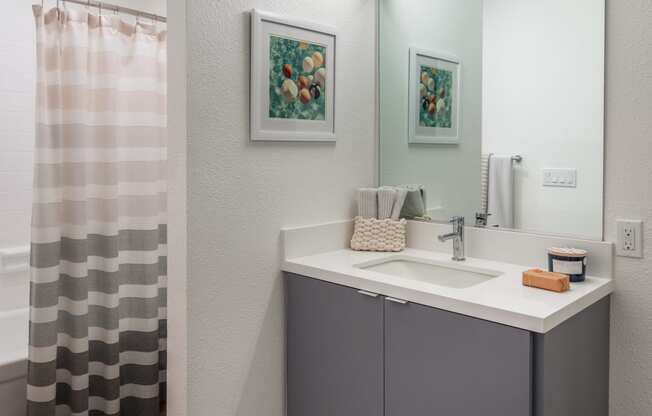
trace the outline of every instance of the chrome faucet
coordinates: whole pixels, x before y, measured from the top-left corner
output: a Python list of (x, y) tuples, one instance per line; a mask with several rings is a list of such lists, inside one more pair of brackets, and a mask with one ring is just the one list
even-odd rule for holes
[(447, 234), (439, 235), (438, 237), (439, 241), (444, 242), (448, 240), (453, 240), (453, 255), (452, 260), (457, 261), (465, 261), (464, 246), (464, 217), (455, 216), (451, 218), (450, 223), (453, 224), (453, 232)]

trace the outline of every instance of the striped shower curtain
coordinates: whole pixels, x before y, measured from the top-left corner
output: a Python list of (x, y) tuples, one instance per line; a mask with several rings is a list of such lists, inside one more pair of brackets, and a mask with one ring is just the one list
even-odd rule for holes
[(158, 416), (165, 396), (166, 328), (166, 52), (165, 32), (144, 24), (129, 25), (113, 14), (100, 17), (85, 11), (45, 10), (34, 5), (37, 36), (37, 91), (35, 171), (31, 256), (31, 307), (27, 399), (29, 416), (93, 415)]

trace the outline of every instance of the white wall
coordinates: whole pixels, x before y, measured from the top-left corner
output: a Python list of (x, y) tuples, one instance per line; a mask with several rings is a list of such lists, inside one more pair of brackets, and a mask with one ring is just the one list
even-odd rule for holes
[[(189, 316), (189, 415), (258, 416), (283, 416), (285, 407), (284, 308), (283, 283), (280, 271), (281, 249), (279, 240), (281, 227), (350, 218), (354, 213), (353, 195), (356, 187), (373, 185), (375, 168), (375, 0), (258, 0), (220, 1), (188, 0), (188, 61), (189, 87), (188, 128), (190, 140), (188, 152)], [(249, 138), (249, 12), (253, 7), (336, 26), (339, 30), (338, 51), (337, 143), (250, 143)]]
[[(395, 185), (405, 183), (422, 183), (426, 188), (429, 208), (442, 208), (437, 218), (444, 219), (452, 215), (463, 215), (472, 223), (475, 214), (480, 208), (480, 174), (482, 63), (482, 0), (380, 0), (380, 46), (380, 111), (381, 115), (380, 134), (380, 182), (384, 185)], [(408, 144), (408, 49), (412, 46), (456, 55), (462, 62), (461, 114), (460, 133), (461, 141), (459, 145), (440, 145)]]
[[(604, 45), (604, 0), (485, 0), (484, 5), (483, 152), (508, 155), (519, 154), (523, 156), (522, 164), (516, 165), (515, 192), (515, 229), (575, 235), (598, 239), (602, 238), (603, 143)], [(542, 186), (542, 168), (576, 168), (578, 173), (578, 188), (554, 188)]]
[(617, 258), (615, 266), (616, 286), (612, 304), (611, 347), (611, 416), (648, 416), (652, 414), (652, 202), (652, 80), (650, 39), (652, 39), (652, 3), (648, 0), (607, 1), (607, 84), (605, 215), (606, 240), (614, 241), (616, 236), (616, 218), (639, 218), (645, 221), (644, 260)]
[[(162, 16), (166, 16), (167, 4), (167, 0), (110, 0), (105, 3), (126, 7), (145, 12), (157, 14)], [(45, 0), (46, 7), (56, 7), (56, 1), (52, 0)], [(136, 19), (132, 16), (128, 15), (122, 15), (123, 19), (127, 21)], [(66, 7), (75, 8), (83, 8), (86, 7), (74, 4), (67, 4)], [(93, 13), (97, 13), (99, 9), (95, 8), (91, 8)], [(111, 14), (114, 11), (104, 11), (103, 13)], [(59, 3), (63, 5), (63, 2)], [(147, 22), (147, 19), (143, 20)]]
[(187, 393), (188, 382), (187, 335), (187, 212), (186, 207), (187, 197), (186, 166), (187, 152), (186, 107), (187, 98), (186, 89), (186, 9), (185, 0), (168, 0), (168, 75), (168, 234), (168, 290), (167, 391), (167, 416), (188, 416)]
[[(119, 5), (146, 12), (153, 13), (164, 16), (166, 15), (167, 5), (167, 0), (111, 0), (106, 2), (117, 5)], [(176, 3), (184, 3), (181, 1), (177, 0)], [(175, 5), (171, 3), (172, 7)]]
[(31, 3), (23, 0), (3, 1), (4, 24), (0, 25), (0, 90), (0, 248), (27, 245), (29, 241), (32, 185), (32, 164), (34, 140), (35, 60), (35, 32)]

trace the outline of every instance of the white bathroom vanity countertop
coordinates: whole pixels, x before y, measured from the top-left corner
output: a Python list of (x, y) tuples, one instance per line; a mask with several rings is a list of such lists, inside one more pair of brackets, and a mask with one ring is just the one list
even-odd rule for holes
[(501, 275), (467, 288), (453, 288), (363, 269), (355, 266), (376, 260), (399, 256), (415, 258), (430, 261), (451, 263), (450, 254), (412, 248), (408, 248), (400, 253), (357, 252), (349, 249), (341, 249), (283, 260), (282, 267), (284, 271), (428, 306), (540, 333), (544, 333), (611, 293), (613, 289), (612, 280), (607, 278), (587, 277), (585, 282), (571, 284), (571, 290), (560, 293), (522, 286), (522, 272), (533, 267), (468, 257), (463, 264), (467, 266), (498, 271)]

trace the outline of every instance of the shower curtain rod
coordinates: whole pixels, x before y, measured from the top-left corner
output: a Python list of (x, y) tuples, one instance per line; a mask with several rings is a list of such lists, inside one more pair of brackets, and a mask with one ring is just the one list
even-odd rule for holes
[[(99, 1), (89, 0), (61, 0), (62, 3), (72, 3), (85, 6), (98, 8), (100, 13), (104, 10), (108, 10), (120, 13), (133, 15), (137, 17), (149, 19), (159, 22), (166, 23), (167, 21), (166, 17), (125, 7)], [(59, 0), (57, 0), (57, 7), (59, 4)]]

